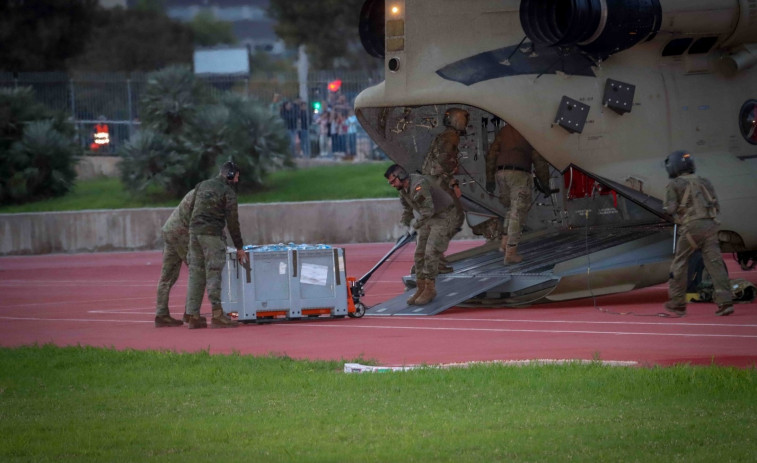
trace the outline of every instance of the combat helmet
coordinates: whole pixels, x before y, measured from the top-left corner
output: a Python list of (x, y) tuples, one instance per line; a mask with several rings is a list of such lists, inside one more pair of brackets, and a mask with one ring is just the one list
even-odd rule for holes
[(235, 176), (239, 171), (238, 165), (232, 161), (227, 161), (221, 166), (220, 171), (220, 175), (229, 181), (233, 180)]
[(695, 173), (695, 166), (693, 158), (688, 151), (678, 150), (669, 154), (665, 161), (665, 166), (670, 179), (675, 178), (685, 173)]
[(448, 108), (444, 115), (443, 122), (444, 126), (453, 128), (461, 132), (465, 131), (468, 123), (469, 113), (465, 110), (458, 108)]

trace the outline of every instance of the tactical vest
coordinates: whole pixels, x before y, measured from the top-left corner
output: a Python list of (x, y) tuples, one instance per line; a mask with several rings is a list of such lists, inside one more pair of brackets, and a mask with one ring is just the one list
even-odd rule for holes
[(445, 175), (449, 176), (453, 175), (458, 166), (459, 162), (457, 158), (460, 139), (459, 134), (453, 129), (447, 128), (433, 140), (428, 151), (421, 169), (421, 173), (425, 175)]
[(430, 194), (433, 205), (434, 215), (435, 215), (449, 208), (453, 203), (451, 196), (433, 181), (431, 177), (417, 174), (410, 174), (410, 193), (401, 192), (410, 206), (415, 210), (420, 211), (422, 204), (416, 203), (413, 199), (413, 192), (418, 187), (423, 188), (423, 183), (427, 187)]
[(682, 224), (701, 219), (715, 219), (717, 215), (717, 202), (714, 195), (700, 177), (695, 176), (687, 177), (682, 177), (686, 182), (686, 186), (680, 200), (679, 207), (680, 215)]

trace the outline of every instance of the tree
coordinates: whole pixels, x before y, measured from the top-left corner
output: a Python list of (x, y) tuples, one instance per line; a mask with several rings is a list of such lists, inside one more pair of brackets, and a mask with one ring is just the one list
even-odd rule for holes
[(274, 168), (292, 165), (288, 152), (288, 135), (279, 116), (273, 114), (261, 103), (231, 92), (214, 93), (204, 84), (196, 78), (188, 66), (175, 66), (150, 74), (148, 78), (147, 96), (142, 101), (142, 131), (123, 146), (120, 152), (122, 179), (128, 189), (137, 192), (158, 188), (177, 198), (182, 196), (199, 182), (217, 173), (221, 164), (228, 160), (236, 161), (243, 173), (239, 185), (240, 191), (251, 190), (261, 186), (266, 175)]
[(211, 12), (203, 9), (195, 16), (189, 24), (194, 33), (194, 43), (199, 46), (208, 47), (220, 44), (236, 44), (237, 40), (234, 34), (232, 24), (227, 21), (217, 20)]
[(277, 21), (275, 32), (291, 47), (306, 46), (307, 53), (315, 68), (330, 69), (334, 67), (336, 58), (338, 64), (344, 63), (349, 68), (373, 69), (380, 64), (365, 53), (355, 53), (356, 48), (362, 51), (358, 31), (359, 16), (364, 0), (270, 0), (269, 14)]
[(97, 17), (97, 26), (93, 28), (91, 35), (80, 55), (68, 60), (69, 68), (79, 71), (103, 72), (122, 71), (128, 72), (139, 71), (149, 72), (175, 64), (190, 64), (193, 58), (193, 32), (189, 26), (166, 16), (163, 12), (150, 9), (125, 10), (120, 7), (106, 10), (100, 10)]
[(4, 0), (0, 5), (0, 69), (15, 72), (59, 71), (64, 69), (66, 61), (82, 52), (95, 24), (95, 19), (100, 9), (97, 0)]

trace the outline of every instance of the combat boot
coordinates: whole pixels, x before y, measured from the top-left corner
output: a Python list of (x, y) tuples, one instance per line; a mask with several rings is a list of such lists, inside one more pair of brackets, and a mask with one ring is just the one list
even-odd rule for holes
[(497, 249), (501, 252), (505, 252), (507, 244), (508, 236), (506, 235), (502, 235), (501, 240), (500, 247)]
[(440, 262), (438, 266), (438, 273), (441, 274), (446, 274), (451, 273), (455, 270), (452, 267), (442, 262)]
[(517, 249), (518, 245), (509, 245), (509, 243), (506, 247), (506, 251), (504, 261), (505, 264), (515, 264), (519, 263), (523, 261), (523, 257), (517, 253)]
[(428, 303), (434, 299), (437, 294), (435, 288), (435, 280), (429, 279), (425, 281), (425, 286), (423, 292), (418, 297), (415, 301), (415, 305), (424, 305)]
[(726, 303), (719, 307), (719, 309), (714, 313), (718, 316), (727, 316), (733, 313), (734, 313), (734, 308), (732, 304), (728, 303)]
[(421, 294), (422, 294), (424, 289), (426, 285), (426, 280), (422, 279), (417, 279), (416, 282), (417, 288), (415, 293), (409, 298), (408, 297), (407, 304), (410, 305), (415, 305), (416, 301)]
[(214, 308), (212, 311), (211, 328), (224, 328), (237, 327), (239, 324), (239, 322), (230, 318), (226, 315), (224, 313), (222, 308)]
[(188, 322), (187, 320), (188, 329), (196, 329), (207, 328), (207, 323), (206, 318), (199, 315), (188, 315)]
[(686, 315), (686, 307), (685, 305), (681, 306), (675, 304), (671, 301), (667, 301), (664, 306), (666, 310), (680, 317), (682, 317)]
[(184, 313), (182, 319), (183, 323), (188, 323), (189, 321), (190, 315), (188, 313)]
[(183, 324), (182, 320), (175, 319), (170, 316), (170, 314), (165, 314), (167, 315), (156, 316), (154, 320), (154, 327), (171, 327), (180, 326)]

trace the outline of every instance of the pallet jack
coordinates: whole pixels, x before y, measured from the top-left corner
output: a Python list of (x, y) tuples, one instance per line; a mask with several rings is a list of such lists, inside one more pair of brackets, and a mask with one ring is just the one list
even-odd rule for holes
[(387, 252), (368, 272), (359, 279), (352, 277), (347, 277), (348, 285), (348, 316), (352, 318), (360, 318), (364, 316), (367, 308), (359, 299), (365, 295), (364, 288), (368, 280), (379, 267), (383, 264), (398, 250), (410, 242), (415, 240), (418, 233), (414, 230), (406, 233), (398, 239), (394, 247)]

